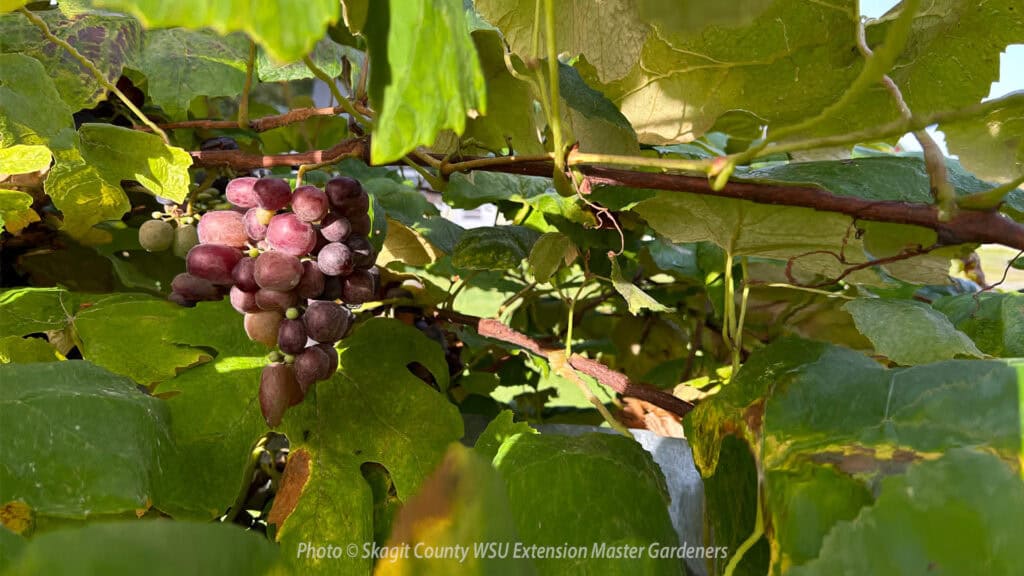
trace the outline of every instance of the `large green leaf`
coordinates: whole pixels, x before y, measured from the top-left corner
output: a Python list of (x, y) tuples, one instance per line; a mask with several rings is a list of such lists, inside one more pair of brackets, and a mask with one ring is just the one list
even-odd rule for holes
[(22, 501), (32, 508), (36, 517), (81, 518), (97, 515), (124, 513), (147, 508), (155, 496), (157, 479), (165, 463), (165, 455), (171, 448), (167, 410), (161, 401), (142, 393), (133, 382), (86, 361), (67, 361), (30, 364), (0, 364), (0, 454), (0, 502)]
[[(597, 69), (602, 81), (616, 80), (626, 75), (634, 66), (650, 28), (641, 21), (634, 3), (621, 0), (607, 1), (585, 0), (574, 2), (555, 2), (555, 37), (558, 51), (584, 55)], [(544, 55), (546, 39), (542, 23), (535, 23), (536, 3), (531, 0), (477, 0), (473, 3), (481, 16), (501, 30), (512, 51), (526, 58), (536, 58)], [(533, 53), (534, 26), (541, 26), (539, 47), (541, 54)]]
[(1019, 528), (1024, 508), (1024, 483), (1002, 461), (988, 453), (966, 449), (956, 449), (936, 460), (916, 463), (903, 475), (883, 480), (877, 501), (850, 521), (839, 523), (826, 538), (816, 558), (787, 572), (795, 576), (846, 574), (926, 574), (932, 572), (955, 574), (979, 573), (1007, 575), (1019, 573), (1019, 551), (1024, 544), (1024, 533)]
[(472, 209), (486, 203), (494, 203), (505, 200), (523, 203), (552, 189), (551, 179), (494, 172), (479, 172), (461, 173), (453, 174), (444, 193), (444, 200), (455, 208)]
[(188, 187), (190, 180), (188, 170), (193, 162), (191, 157), (185, 150), (167, 145), (156, 135), (107, 124), (83, 124), (80, 129), (81, 150), (85, 161), (99, 172), (102, 178), (113, 185), (123, 180), (134, 180), (146, 187), (151, 193), (182, 203), (188, 193)]
[[(61, 98), (49, 74), (37, 60), (21, 54), (0, 54), (0, 107), (4, 111), (0, 116), (0, 156), (5, 159), (3, 173), (21, 173), (43, 168), (49, 164), (49, 155), (43, 160), (39, 159), (44, 149), (54, 150), (71, 148), (74, 144), (74, 128), (71, 111)], [(38, 106), (41, 101), (49, 103), (44, 107)]]
[(775, 0), (727, 0), (719, 2), (708, 2), (700, 0), (639, 0), (638, 8), (641, 19), (649, 24), (663, 36), (698, 30), (710, 26), (737, 26), (747, 24)]
[[(585, 546), (592, 556), (576, 559), (536, 558), (535, 563), (539, 574), (563, 574), (569, 572), (612, 574), (682, 574), (682, 565), (678, 559), (655, 559), (649, 553), (633, 559), (601, 557), (592, 549), (596, 545), (649, 547), (652, 542), (671, 547), (678, 547), (678, 538), (668, 514), (668, 496), (661, 472), (648, 453), (635, 441), (616, 435), (592, 434), (576, 437), (554, 435), (516, 434), (504, 441), (493, 461), (506, 481), (509, 498), (522, 544), (526, 546)], [(602, 502), (607, 504), (629, 502), (628, 506), (617, 506), (615, 516), (609, 516)]]
[(28, 543), (8, 574), (104, 574), (112, 576), (127, 576), (144, 572), (153, 576), (178, 576), (185, 574), (263, 574), (271, 568), (276, 556), (276, 549), (256, 533), (246, 532), (233, 525), (153, 520), (94, 524), (73, 530), (63, 530), (38, 536)]
[[(338, 44), (328, 37), (324, 37), (319, 40), (313, 50), (309, 55), (315, 64), (332, 78), (340, 75), (342, 71), (342, 59), (347, 57), (356, 65), (361, 65), (362, 59), (357, 51), (351, 47)], [(289, 81), (303, 79), (310, 79), (315, 77), (303, 61), (296, 61), (285, 63), (275, 62), (264, 49), (258, 51), (256, 63), (256, 72), (261, 81), (266, 82)]]
[(639, 154), (639, 147), (634, 129), (614, 104), (600, 92), (588, 86), (576, 68), (560, 63), (558, 73), (560, 94), (565, 105), (563, 111), (564, 125), (571, 129), (572, 141), (577, 141), (581, 151), (590, 152), (633, 155)]
[[(360, 472), (365, 463), (372, 462), (384, 467), (392, 479), (398, 500), (407, 501), (443, 458), (448, 445), (463, 436), (462, 422), (457, 410), (444, 396), (414, 376), (405, 366), (415, 361), (430, 370), (442, 392), (448, 385), (448, 370), (440, 347), (415, 329), (393, 320), (373, 319), (360, 326), (341, 343), (340, 372), (330, 380), (317, 383), (303, 403), (286, 413), (283, 425), (291, 441), (292, 453), (282, 486), (289, 496), (278, 494), (269, 521), (278, 525), (277, 538), (285, 549), (294, 551), (301, 542), (330, 542), (343, 548), (351, 543), (360, 547), (374, 538), (372, 492)], [(366, 574), (373, 561), (369, 558), (318, 559), (291, 555), (293, 564), (303, 573)]]
[(567, 235), (555, 232), (542, 235), (533, 246), (529, 255), (529, 263), (538, 282), (547, 282), (556, 271), (563, 265), (570, 265), (579, 253)]
[(946, 136), (951, 154), (957, 154), (961, 162), (974, 173), (984, 178), (1000, 181), (1007, 181), (1024, 175), (1024, 92), (1017, 92), (1001, 106), (990, 111), (982, 118), (956, 123), (942, 124), (941, 128)]
[(700, 434), (694, 435), (695, 457), (703, 469), (713, 469), (721, 434), (731, 427), (756, 446), (756, 437), (764, 437), (763, 462), (766, 469), (787, 468), (805, 458), (834, 463), (841, 470), (864, 475), (883, 474), (925, 454), (956, 447), (984, 444), (1010, 460), (1021, 454), (1021, 423), (1017, 398), (1022, 384), (1016, 370), (1002, 361), (953, 360), (909, 368), (887, 369), (861, 353), (832, 345), (786, 337), (751, 356), (730, 385), (712, 399), (701, 403), (691, 416)]
[(59, 288), (19, 288), (3, 291), (0, 295), (0, 336), (16, 336), (20, 337), (39, 332), (44, 333), (65, 330), (79, 308), (79, 296)]
[(503, 270), (519, 266), (522, 261), (527, 258), (534, 244), (541, 235), (536, 231), (522, 226), (507, 225), (472, 229), (466, 231), (455, 247), (452, 257), (452, 263), (457, 267), (475, 270)]
[(266, 361), (263, 356), (255, 353), (249, 356), (226, 356), (185, 371), (175, 378), (161, 383), (154, 391), (165, 399), (170, 416), (171, 431), (175, 441), (175, 450), (166, 456), (159, 482), (160, 490), (153, 504), (159, 509), (176, 517), (208, 521), (220, 516), (231, 506), (240, 488), (248, 482), (243, 473), (253, 445), (266, 431), (266, 424), (261, 414), (258, 399), (260, 372)]
[(969, 337), (954, 326), (947, 317), (923, 303), (910, 300), (893, 300), (874, 298), (860, 298), (846, 303), (842, 308), (852, 315), (859, 331), (871, 340), (878, 353), (901, 365), (917, 365), (951, 359), (957, 356), (972, 356), (979, 357), (983, 354)]
[[(31, 208), (33, 201), (32, 197), (24, 192), (0, 188), (0, 228), (16, 236), (26, 225), (40, 220), (39, 216)], [(49, 154), (43, 147), (43, 151), (49, 164)]]
[(492, 543), (497, 546), (512, 547), (517, 542), (515, 522), (510, 511), (504, 483), (489, 461), (475, 451), (453, 443), (439, 466), (423, 484), (420, 490), (399, 512), (387, 544), (390, 548), (404, 546), (437, 549), (461, 549), (466, 551), (466, 557), (427, 558), (415, 555), (378, 562), (374, 576), (400, 576), (405, 574), (440, 575), (460, 574), (469, 575), (531, 575), (536, 573), (529, 558), (493, 555), (478, 552), (473, 546), (479, 543)]
[(483, 152), (501, 150), (511, 145), (511, 150), (518, 154), (529, 154), (543, 152), (543, 146), (538, 137), (537, 118), (533, 108), (533, 96), (527, 83), (512, 76), (507, 67), (504, 58), (504, 47), (500, 36), (494, 29), (478, 29), (471, 32), (486, 84), (487, 104), (487, 114), (469, 119), (461, 139), (450, 132), (442, 132), (433, 146), (436, 151), (455, 152), (460, 142), (465, 144), (464, 150), (478, 150)]
[(612, 263), (611, 279), (614, 288), (626, 301), (630, 313), (635, 315), (646, 309), (658, 312), (663, 312), (670, 309), (660, 303), (632, 282), (624, 278), (617, 260), (613, 258)]
[(0, 364), (15, 363), (24, 364), (42, 362), (51, 362), (63, 359), (51, 344), (41, 338), (10, 336), (2, 336), (0, 340)]
[(151, 30), (146, 33), (144, 46), (137, 67), (147, 78), (147, 92), (150, 99), (172, 116), (184, 116), (192, 99), (198, 96), (236, 96), (244, 90), (249, 43), (243, 34), (221, 36), (206, 30), (191, 30), (183, 28), (173, 28), (165, 30)]
[(97, 167), (89, 165), (78, 148), (59, 152), (55, 155), (56, 163), (51, 169), (44, 184), (44, 189), (63, 216), (62, 230), (86, 245), (110, 241), (110, 234), (92, 228), (98, 223), (121, 218), (130, 208), (130, 204), (119, 183), (106, 180)]
[[(44, 20), (53, 34), (71, 45), (94, 66), (109, 83), (116, 83), (126, 65), (131, 64), (136, 58), (141, 41), (141, 27), (136, 19), (121, 14), (83, 10), (80, 2), (61, 2), (56, 9), (38, 11), (34, 13)], [(97, 81), (92, 72), (65, 50), (55, 45), (20, 13), (0, 17), (0, 52), (19, 53), (38, 59), (45, 67), (64, 101), (72, 111), (93, 107), (107, 97), (108, 90)]]
[(375, 64), (371, 69), (370, 94), (378, 109), (371, 145), (371, 156), (375, 164), (384, 164), (398, 159), (418, 146), (432, 144), (440, 131), (447, 128), (460, 135), (465, 129), (467, 114), (486, 114), (485, 81), (474, 46), (468, 32), (461, 0), (391, 0), (371, 5), (368, 25), (364, 31), (369, 38), (370, 56)]
[(514, 422), (514, 413), (510, 410), (503, 410), (490, 422), (478, 438), (474, 446), (474, 450), (489, 461), (493, 460), (501, 446), (506, 440), (517, 434), (535, 434), (539, 433), (526, 422)]
[(948, 316), (955, 326), (969, 336), (984, 353), (1005, 358), (1024, 357), (1024, 294), (987, 292), (976, 294), (968, 294), (941, 298), (933, 303), (934, 308)]
[(335, 0), (268, 0), (257, 2), (246, 0), (188, 0), (171, 4), (158, 0), (94, 0), (94, 5), (125, 11), (139, 18), (146, 27), (161, 28), (181, 26), (197, 29), (208, 27), (223, 35), (237, 31), (243, 31), (266, 48), (272, 57), (281, 61), (295, 61), (311, 51), (318, 40), (323, 37), (327, 27), (339, 19), (339, 2)]

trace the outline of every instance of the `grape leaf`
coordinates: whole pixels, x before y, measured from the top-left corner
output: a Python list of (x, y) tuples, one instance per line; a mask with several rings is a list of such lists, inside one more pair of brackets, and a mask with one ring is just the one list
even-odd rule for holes
[[(328, 26), (339, 19), (339, 3), (335, 0), (272, 0), (256, 3), (245, 0), (188, 0), (171, 5), (159, 0), (94, 0), (95, 6), (124, 11), (136, 16), (147, 28), (165, 28), (178, 26), (199, 29), (208, 27), (222, 35), (242, 30), (264, 47), (274, 59), (287, 62), (299, 59), (311, 51), (318, 40), (323, 37)], [(288, 25), (281, 25), (286, 18)]]
[(666, 36), (698, 30), (711, 26), (736, 27), (748, 24), (775, 0), (726, 0), (722, 2), (707, 2), (699, 0), (639, 0), (638, 10), (641, 20), (649, 24), (662, 36)]
[(195, 96), (235, 96), (243, 92), (249, 51), (247, 38), (240, 34), (221, 36), (205, 30), (191, 30), (183, 28), (147, 31), (137, 69), (147, 77), (149, 98), (173, 117), (184, 117), (190, 102)]
[[(363, 464), (371, 461), (384, 467), (391, 476), (398, 500), (407, 501), (441, 460), (448, 445), (463, 436), (462, 422), (456, 407), (442, 395), (409, 372), (407, 364), (417, 361), (431, 372), (442, 392), (448, 388), (448, 369), (439, 346), (417, 330), (394, 320), (370, 319), (341, 343), (340, 372), (328, 381), (319, 382), (303, 403), (286, 413), (282, 427), (292, 441), (289, 468), (304, 471), (285, 478), (267, 522), (277, 525), (277, 539), (285, 550), (295, 551), (300, 542), (329, 541), (343, 547), (351, 543), (360, 547), (373, 540), (373, 503), (370, 489), (360, 472)], [(366, 574), (371, 567), (370, 558), (317, 559), (290, 555), (290, 562), (303, 573)]]
[[(597, 68), (600, 79), (605, 82), (622, 78), (634, 67), (650, 29), (641, 20), (634, 3), (621, 0), (610, 1), (586, 0), (568, 3), (555, 3), (555, 37), (558, 52), (582, 54)], [(524, 57), (540, 57), (545, 54), (535, 54), (533, 40), (536, 5), (532, 0), (475, 0), (475, 8), (485, 20), (499, 28), (514, 52)], [(539, 36), (540, 51), (545, 51), (546, 37), (542, 26)]]
[(127, 197), (118, 182), (109, 182), (102, 176), (96, 166), (89, 165), (78, 148), (55, 153), (55, 164), (51, 169), (44, 184), (44, 189), (63, 216), (62, 227), (64, 231), (84, 244), (108, 243), (111, 235), (92, 227), (98, 223), (121, 218), (130, 207)]
[[(487, 114), (468, 120), (462, 141), (472, 140), (492, 150), (500, 150), (510, 145), (516, 154), (531, 154), (543, 152), (543, 146), (538, 139), (537, 124), (533, 111), (533, 98), (528, 84), (512, 76), (505, 64), (504, 49), (500, 35), (495, 30), (473, 30), (471, 35), (475, 46), (486, 85), (487, 103)], [(446, 152), (455, 150), (457, 143), (450, 133), (446, 145), (442, 144), (439, 149)], [(446, 139), (443, 132), (435, 146)]]
[(63, 530), (41, 535), (27, 543), (12, 567), (12, 574), (108, 574), (114, 576), (138, 574), (141, 570), (152, 576), (176, 576), (184, 573), (239, 574), (263, 574), (272, 568), (277, 554), (273, 546), (257, 535), (228, 524), (152, 520), (92, 524), (73, 530)]
[[(313, 50), (309, 55), (315, 64), (332, 78), (339, 76), (342, 71), (342, 59), (346, 57), (357, 66), (364, 60), (357, 49), (340, 44), (325, 36), (319, 40)], [(262, 47), (257, 53), (256, 69), (259, 79), (264, 82), (290, 81), (302, 79), (311, 79), (315, 77), (306, 65), (300, 60), (285, 63), (275, 62)]]
[[(33, 201), (32, 197), (26, 193), (20, 191), (0, 189), (0, 228), (14, 235), (19, 234), (23, 228), (29, 224), (40, 220), (39, 216), (31, 208)], [(49, 163), (49, 153), (46, 151), (47, 163)]]
[(554, 232), (542, 235), (535, 243), (529, 254), (529, 263), (538, 282), (547, 282), (562, 264), (569, 265), (577, 258), (578, 251), (570, 239), (562, 233)]
[(0, 0), (0, 13), (8, 12), (16, 10), (21, 7), (27, 4), (27, 0)]
[(948, 318), (926, 304), (910, 300), (892, 300), (876, 298), (860, 298), (846, 303), (842, 308), (852, 315), (859, 331), (871, 340), (877, 352), (898, 364), (908, 366), (923, 364), (951, 359), (957, 356), (971, 356), (980, 357), (984, 355), (968, 336), (955, 328)]
[(396, 260), (412, 266), (423, 266), (437, 260), (441, 255), (439, 250), (425, 238), (414, 230), (397, 221), (388, 219), (388, 234), (384, 241), (383, 249), (378, 256), (376, 263), (380, 266)]
[(957, 328), (967, 334), (984, 353), (1004, 358), (1024, 357), (1024, 294), (985, 292), (983, 293), (943, 297), (933, 302), (932, 306), (947, 316)]
[(29, 338), (17, 336), (5, 336), (0, 338), (0, 364), (7, 364), (11, 363), (26, 364), (40, 362), (51, 362), (63, 359), (50, 343), (40, 338)]
[(176, 377), (160, 383), (154, 392), (164, 398), (169, 413), (171, 432), (175, 440), (175, 449), (166, 455), (154, 505), (162, 511), (179, 518), (209, 521), (221, 516), (232, 504), (241, 486), (248, 481), (242, 475), (254, 443), (267, 431), (258, 401), (258, 389), (261, 369), (267, 362), (260, 350), (252, 350), (248, 356), (241, 353), (223, 354), (211, 362), (186, 370)]
[[(1016, 398), (1021, 384), (1016, 370), (1002, 361), (952, 360), (908, 368), (886, 369), (863, 354), (841, 347), (794, 338), (783, 338), (750, 356), (728, 387), (712, 399), (701, 403), (693, 413), (694, 455), (702, 470), (713, 470), (721, 435), (730, 427), (756, 446), (755, 434), (764, 434), (764, 469), (787, 468), (804, 459), (828, 462), (845, 471), (862, 475), (887, 474), (925, 453), (982, 444), (1007, 458), (1017, 458), (1021, 450), (1021, 425)], [(857, 397), (856, 403), (839, 399)]]
[[(416, 495), (400, 509), (386, 546), (425, 546), (438, 549), (460, 546), (470, 550), (479, 543), (493, 543), (499, 546), (514, 546), (517, 541), (515, 524), (510, 511), (504, 482), (487, 459), (481, 457), (478, 452), (453, 443), (438, 468), (427, 478)], [(378, 563), (374, 576), (398, 576), (406, 574), (531, 575), (536, 573), (529, 558), (492, 556), (471, 552), (466, 557), (425, 558), (412, 555)]]
[(64, 330), (69, 324), (79, 306), (79, 296), (60, 288), (16, 288), (0, 292), (0, 336), (16, 336), (20, 337), (39, 332), (43, 333)]
[(172, 445), (166, 408), (161, 401), (140, 392), (133, 382), (86, 361), (67, 361), (30, 364), (0, 364), (0, 438), (0, 450), (5, 456), (0, 466), (0, 502), (23, 501), (31, 507), (36, 517), (85, 518), (93, 515), (116, 514), (147, 508), (154, 495), (156, 477), (160, 474), (163, 458)]
[[(663, 476), (649, 454), (635, 441), (616, 435), (594, 433), (576, 437), (538, 434), (515, 434), (504, 441), (494, 459), (494, 464), (506, 482), (512, 510), (523, 546), (586, 546), (589, 550), (594, 544), (647, 546), (655, 542), (677, 547), (678, 539), (668, 514), (668, 497)], [(539, 574), (563, 574), (569, 571), (596, 572), (603, 574), (682, 574), (682, 566), (678, 559), (657, 559), (645, 554), (636, 559), (594, 557), (574, 559), (536, 558), (535, 563)], [(613, 523), (599, 506), (595, 506), (595, 493), (609, 502), (630, 501), (630, 506), (618, 509)]]
[[(100, 72), (106, 81), (116, 84), (125, 66), (133, 62), (137, 56), (142, 37), (141, 26), (137, 20), (122, 14), (83, 10), (78, 2), (61, 2), (56, 9), (36, 11), (35, 15), (44, 20), (52, 33), (72, 46)], [(65, 50), (53, 43), (20, 13), (0, 17), (0, 52), (19, 53), (38, 59), (44, 66), (64, 101), (72, 111), (91, 108), (108, 97), (108, 90), (97, 81), (92, 72)]]
[(106, 124), (83, 124), (80, 129), (81, 149), (85, 161), (97, 170), (103, 179), (112, 185), (117, 184), (122, 180), (134, 180), (146, 187), (151, 193), (182, 203), (187, 196), (190, 179), (188, 171), (192, 163), (192, 157), (183, 149), (166, 145), (157, 135)]
[(511, 437), (518, 434), (538, 434), (538, 432), (526, 422), (514, 422), (514, 413), (510, 410), (503, 410), (490, 422), (478, 438), (474, 446), (474, 450), (489, 461), (493, 460), (502, 444)]
[(1003, 99), (1005, 103), (989, 112), (982, 118), (961, 122), (944, 124), (940, 126), (946, 136), (950, 152), (957, 155), (965, 166), (980, 177), (997, 181), (1008, 181), (1024, 175), (1024, 92), (1017, 92)]
[(371, 3), (368, 23), (364, 31), (368, 38), (372, 62), (369, 92), (378, 112), (371, 143), (371, 154), (374, 164), (384, 164), (398, 159), (418, 146), (432, 144), (440, 130), (448, 128), (459, 134), (464, 132), (467, 114), (486, 114), (485, 81), (476, 52), (468, 33), (461, 0), (393, 0), (388, 3)]
[(638, 155), (640, 151), (634, 129), (613, 103), (600, 92), (590, 87), (575, 68), (561, 63), (558, 70), (560, 95), (565, 103), (563, 109), (563, 123), (573, 132), (570, 141), (577, 141), (581, 151), (629, 155)]
[(786, 572), (795, 576), (827, 575), (846, 573), (924, 573), (936, 570), (951, 573), (973, 573), (982, 563), (984, 572), (991, 574), (1013, 574), (1019, 569), (1019, 548), (1024, 545), (1024, 535), (1018, 528), (1024, 509), (1024, 490), (1019, 477), (994, 455), (970, 449), (956, 449), (946, 453), (936, 460), (916, 463), (905, 474), (883, 480), (879, 496), (873, 506), (864, 508), (856, 518), (839, 524), (829, 533), (815, 558)]
[(622, 275), (617, 259), (611, 257), (611, 279), (614, 288), (626, 301), (630, 313), (636, 315), (645, 309), (657, 312), (662, 312), (671, 310), (653, 298), (633, 283), (625, 279)]
[(508, 225), (506, 226), (484, 227), (467, 230), (457, 244), (452, 255), (452, 264), (457, 267), (475, 270), (504, 270), (518, 266), (529, 254), (540, 233), (530, 228)]
[(0, 164), (3, 168), (5, 174), (23, 174), (43, 170), (49, 167), (52, 157), (47, 147), (43, 145), (14, 144), (0, 149)]
[(494, 172), (457, 173), (452, 175), (444, 194), (444, 200), (455, 208), (472, 209), (487, 203), (494, 203), (505, 200), (523, 203), (552, 189), (550, 179)]
[[(18, 145), (33, 146), (44, 146), (51, 150), (66, 149), (74, 146), (74, 128), (71, 111), (63, 101), (44, 67), (36, 59), (20, 54), (0, 54), (0, 107), (5, 111), (0, 117), (0, 150), (8, 150)], [(5, 163), (4, 173), (15, 173), (25, 170), (26, 166), (20, 163), (26, 160), (21, 154), (29, 151), (18, 149), (21, 162), (11, 164), (16, 168), (8, 172)], [(48, 102), (47, 106), (40, 108), (39, 101)], [(38, 149), (34, 149), (33, 155), (38, 154)], [(39, 161), (28, 163), (39, 165)], [(9, 151), (4, 154), (15, 154)]]

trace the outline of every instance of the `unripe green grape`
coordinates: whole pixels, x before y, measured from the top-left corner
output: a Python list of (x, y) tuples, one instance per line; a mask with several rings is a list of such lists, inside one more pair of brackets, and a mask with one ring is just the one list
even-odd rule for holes
[(198, 232), (195, 226), (190, 224), (184, 224), (177, 227), (174, 231), (174, 235), (172, 249), (173, 254), (180, 258), (186, 258), (189, 251), (199, 243)]
[(164, 251), (170, 248), (175, 238), (175, 230), (170, 224), (162, 220), (149, 220), (139, 227), (139, 244), (146, 250), (150, 252), (157, 252)]
[(295, 320), (299, 318), (300, 314), (299, 310), (294, 307), (290, 307), (286, 312), (286, 318), (290, 320)]
[(293, 364), (295, 361), (295, 356), (290, 354), (285, 354), (283, 358), (284, 358), (284, 362), (287, 364)]
[(152, 219), (157, 220), (161, 219), (163, 217), (164, 213), (160, 211), (153, 211), (150, 215)]

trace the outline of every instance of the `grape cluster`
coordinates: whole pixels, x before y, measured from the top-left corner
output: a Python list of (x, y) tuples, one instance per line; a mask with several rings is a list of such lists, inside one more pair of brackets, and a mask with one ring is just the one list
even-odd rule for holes
[(329, 181), (323, 190), (314, 186), (300, 186), (293, 191), (285, 179), (242, 177), (228, 183), (225, 194), (233, 209), (206, 212), (197, 226), (199, 243), (189, 251), (186, 260), (187, 271), (174, 278), (170, 300), (189, 307), (200, 301), (221, 299), (226, 291), (234, 308), (244, 315), (244, 327), (249, 338), (276, 350), (267, 355), (270, 362), (262, 371), (259, 395), (262, 413), (270, 426), (277, 426), (287, 408), (301, 402), (311, 384), (329, 378), (337, 369), (338, 357), (333, 345), (347, 334), (354, 320), (350, 307), (376, 299), (379, 279), (375, 252), (367, 238), (370, 233), (369, 196), (357, 180), (341, 177)]

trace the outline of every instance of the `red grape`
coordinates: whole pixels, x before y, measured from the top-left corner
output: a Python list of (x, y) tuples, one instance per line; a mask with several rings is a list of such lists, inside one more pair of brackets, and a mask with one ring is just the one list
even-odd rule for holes
[(287, 291), (293, 289), (299, 282), (303, 273), (302, 263), (295, 257), (281, 252), (271, 250), (262, 253), (256, 258), (253, 273), (255, 282), (262, 288), (279, 291)]
[(221, 299), (221, 294), (217, 287), (204, 278), (198, 277), (188, 273), (180, 273), (173, 278), (171, 285), (172, 291), (180, 294), (186, 299), (192, 301), (215, 301)]
[(323, 349), (327, 354), (329, 358), (329, 364), (327, 374), (324, 379), (330, 378), (338, 369), (339, 361), (338, 353), (333, 344), (327, 343), (317, 344), (317, 347)]
[(233, 283), (232, 270), (242, 258), (242, 253), (238, 249), (218, 244), (201, 244), (192, 248), (189, 252), (186, 259), (186, 269), (192, 275), (204, 278), (214, 284), (228, 286)]
[(236, 265), (232, 272), (232, 276), (235, 287), (245, 292), (256, 292), (260, 287), (256, 281), (254, 276), (255, 264), (255, 259), (251, 257), (244, 257)]
[(299, 297), (304, 299), (315, 298), (323, 292), (325, 279), (323, 274), (319, 269), (316, 263), (312, 261), (306, 261), (302, 263), (303, 270), (301, 278), (295, 290)]
[(365, 237), (359, 236), (354, 236), (347, 241), (346, 244), (351, 252), (355, 268), (367, 268), (372, 267), (376, 259), (376, 254), (371, 244)]
[(328, 210), (328, 200), (326, 194), (318, 188), (314, 186), (301, 186), (294, 191), (292, 196), (291, 203), (292, 212), (301, 220), (305, 222), (314, 222), (322, 219)]
[(296, 320), (284, 319), (280, 325), (277, 340), (278, 348), (284, 353), (293, 355), (302, 353), (305, 348), (307, 341), (306, 329), (304, 323), (300, 320)]
[(317, 264), (319, 268), (325, 275), (332, 276), (345, 276), (352, 272), (354, 265), (352, 254), (347, 246), (343, 244), (335, 242), (327, 245), (321, 249), (317, 256)]
[(349, 215), (347, 217), (350, 223), (351, 233), (352, 235), (365, 236), (369, 236), (372, 230), (372, 223), (370, 217), (365, 213)]
[(192, 308), (196, 306), (196, 301), (188, 299), (180, 293), (176, 292), (172, 292), (168, 297), (168, 300), (180, 306)]
[(249, 240), (243, 220), (243, 215), (237, 212), (229, 210), (209, 211), (201, 217), (198, 226), (198, 234), (200, 242), (204, 244), (220, 244), (240, 248), (245, 247)]
[(230, 291), (229, 296), (230, 301), (235, 310), (243, 314), (251, 312), (259, 312), (260, 310), (255, 301), (255, 293), (243, 291), (237, 286), (233, 286)]
[(341, 339), (348, 330), (353, 314), (344, 306), (329, 301), (314, 301), (309, 304), (303, 317), (306, 327), (307, 336), (320, 343), (332, 343)]
[(291, 189), (287, 181), (277, 178), (260, 178), (254, 184), (253, 189), (257, 199), (258, 204), (261, 208), (274, 211), (279, 210), (287, 206), (291, 198)]
[(344, 279), (342, 285), (342, 299), (348, 304), (356, 305), (371, 301), (375, 299), (376, 295), (377, 280), (374, 274), (369, 270), (365, 270), (357, 269)]
[(364, 190), (360, 190), (357, 194), (344, 199), (340, 202), (331, 204), (334, 211), (341, 215), (351, 218), (355, 216), (363, 215), (367, 214), (369, 210), (370, 200), (368, 195)]
[(274, 216), (268, 225), (266, 238), (274, 249), (296, 257), (308, 254), (316, 245), (316, 233), (310, 224), (303, 222), (294, 214), (287, 213)]
[(283, 319), (283, 314), (278, 311), (260, 311), (245, 314), (243, 324), (248, 337), (252, 340), (273, 348), (276, 344), (280, 324)]
[(266, 236), (267, 226), (260, 221), (260, 213), (261, 209), (255, 208), (249, 208), (243, 217), (243, 221), (246, 233), (251, 240), (256, 241), (263, 240)]
[(255, 300), (258, 307), (263, 310), (285, 311), (296, 304), (297, 298), (294, 292), (286, 291), (279, 291), (262, 288), (255, 293)]
[(335, 276), (324, 276), (324, 288), (319, 299), (332, 301), (342, 298), (342, 278)]
[(262, 369), (259, 391), (259, 399), (262, 414), (268, 426), (275, 427), (280, 423), (283, 416), (288, 407), (301, 401), (303, 393), (296, 380), (291, 366), (281, 363), (271, 363)]
[(324, 350), (317, 346), (311, 346), (296, 357), (294, 365), (294, 371), (297, 382), (304, 394), (308, 389), (309, 385), (319, 380), (326, 380), (330, 375), (330, 359), (328, 354)]
[(325, 191), (331, 205), (339, 208), (344, 205), (347, 199), (360, 194), (363, 190), (359, 181), (348, 177), (338, 177), (326, 182)]
[(342, 216), (331, 213), (326, 216), (321, 223), (320, 234), (326, 239), (332, 242), (337, 242), (346, 240), (350, 235), (352, 227), (348, 219)]
[(257, 206), (258, 200), (253, 188), (258, 179), (254, 177), (239, 177), (228, 182), (225, 188), (225, 196), (228, 201), (236, 206), (243, 208), (251, 208)]

